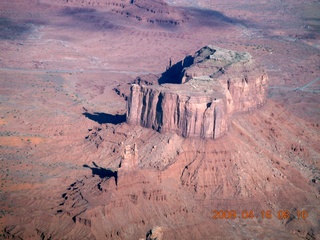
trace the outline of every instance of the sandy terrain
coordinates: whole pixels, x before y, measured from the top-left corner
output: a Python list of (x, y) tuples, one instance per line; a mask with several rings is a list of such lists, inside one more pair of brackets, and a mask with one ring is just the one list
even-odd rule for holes
[[(148, 231), (158, 225), (163, 231), (163, 239), (320, 239), (320, 161), (320, 22), (320, 1), (292, 0), (252, 1), (244, 0), (190, 1), (186, 0), (164, 1), (135, 0), (135, 4), (120, 0), (67, 1), (61, 0), (2, 0), (0, 4), (0, 162), (1, 166), (0, 201), (0, 239), (145, 239)], [(170, 57), (175, 63), (209, 43), (238, 51), (248, 51), (263, 65), (269, 76), (268, 100), (264, 106), (252, 112), (240, 114), (232, 118), (229, 134), (215, 140), (185, 139), (173, 134), (160, 134), (152, 130), (125, 124), (126, 100), (113, 89), (128, 93), (131, 81), (149, 74), (156, 79), (167, 68)], [(118, 169), (121, 158), (136, 143), (139, 161), (137, 168), (130, 170)], [(236, 210), (237, 219), (213, 219), (213, 210)], [(290, 216), (279, 220), (277, 213), (288, 209)], [(261, 211), (273, 213), (270, 219), (263, 218)], [(252, 210), (255, 214), (252, 219), (245, 213)], [(306, 211), (309, 216), (302, 218), (301, 211)]]

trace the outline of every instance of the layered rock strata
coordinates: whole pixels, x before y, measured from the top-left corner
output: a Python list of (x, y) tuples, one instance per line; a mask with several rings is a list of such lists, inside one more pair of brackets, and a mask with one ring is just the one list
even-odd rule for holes
[(255, 62), (249, 53), (244, 53), (227, 50), (212, 46), (206, 46), (195, 53), (190, 62), (190, 56), (187, 57), (189, 62), (188, 67), (184, 67), (178, 75), (171, 75), (171, 82), (179, 83), (181, 84), (173, 84), (168, 81), (164, 84), (147, 86), (134, 84), (131, 87), (131, 93), (128, 100), (127, 111), (127, 123), (137, 125), (153, 129), (160, 132), (174, 132), (181, 136), (186, 137), (216, 138), (222, 135), (228, 130), (229, 120), (232, 114), (236, 112), (244, 112), (263, 104), (266, 97), (266, 90), (268, 78), (267, 75), (259, 64)]

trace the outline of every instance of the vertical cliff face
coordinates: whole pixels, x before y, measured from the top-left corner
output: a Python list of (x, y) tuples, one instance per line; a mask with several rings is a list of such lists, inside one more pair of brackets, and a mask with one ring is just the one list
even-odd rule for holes
[(259, 64), (255, 62), (249, 53), (241, 52), (236, 52), (211, 46), (206, 46), (195, 53), (192, 65), (183, 69), (182, 74), (181, 83), (186, 84), (195, 85), (203, 89), (207, 87), (207, 88), (221, 92), (226, 96), (228, 112), (230, 113), (247, 111), (258, 106), (263, 104), (266, 98), (268, 80), (268, 76)]
[(158, 86), (141, 86), (133, 84), (131, 88), (131, 94), (128, 102), (127, 121), (129, 124), (140, 125), (147, 128), (151, 128), (160, 132), (174, 132), (184, 137), (194, 137), (199, 136), (202, 138), (216, 138), (222, 135), (227, 130), (226, 113), (226, 107), (225, 102), (220, 99), (215, 99), (209, 96), (205, 96), (188, 94), (188, 92), (181, 92), (177, 93), (168, 91)]
[[(180, 74), (181, 78), (181, 84), (172, 84), (168, 83), (160, 85), (145, 86), (133, 84), (127, 107), (127, 123), (137, 125), (153, 129), (160, 132), (174, 132), (181, 136), (186, 137), (216, 138), (227, 132), (229, 119), (232, 113), (237, 112), (247, 111), (264, 103), (266, 95), (266, 88), (268, 77), (258, 64), (256, 64), (248, 53), (239, 53), (210, 46), (201, 49), (194, 55), (192, 60), (193, 64), (188, 67), (184, 68)], [(175, 78), (172, 82), (176, 82)]]

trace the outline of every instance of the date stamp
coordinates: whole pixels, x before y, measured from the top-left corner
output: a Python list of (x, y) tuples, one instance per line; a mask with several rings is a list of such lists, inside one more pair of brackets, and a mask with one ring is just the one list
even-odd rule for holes
[(293, 212), (291, 212), (288, 210), (280, 210), (273, 214), (271, 210), (262, 210), (259, 212), (255, 212), (252, 210), (243, 210), (240, 212), (238, 212), (234, 210), (213, 210), (212, 212), (213, 214), (212, 219), (218, 220), (225, 219), (273, 219), (271, 218), (276, 217), (280, 220), (290, 219), (290, 218), (294, 217), (300, 219), (306, 220), (308, 217), (308, 212), (305, 210), (297, 210)]

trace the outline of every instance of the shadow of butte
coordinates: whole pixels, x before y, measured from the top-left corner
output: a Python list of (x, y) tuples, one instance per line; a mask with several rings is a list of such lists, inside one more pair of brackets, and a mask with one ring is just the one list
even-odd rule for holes
[(121, 115), (115, 114), (117, 115), (107, 114), (109, 113), (94, 112), (93, 114), (86, 112), (83, 113), (83, 115), (91, 120), (96, 122), (100, 124), (110, 123), (115, 125), (123, 123), (126, 121), (126, 114)]

